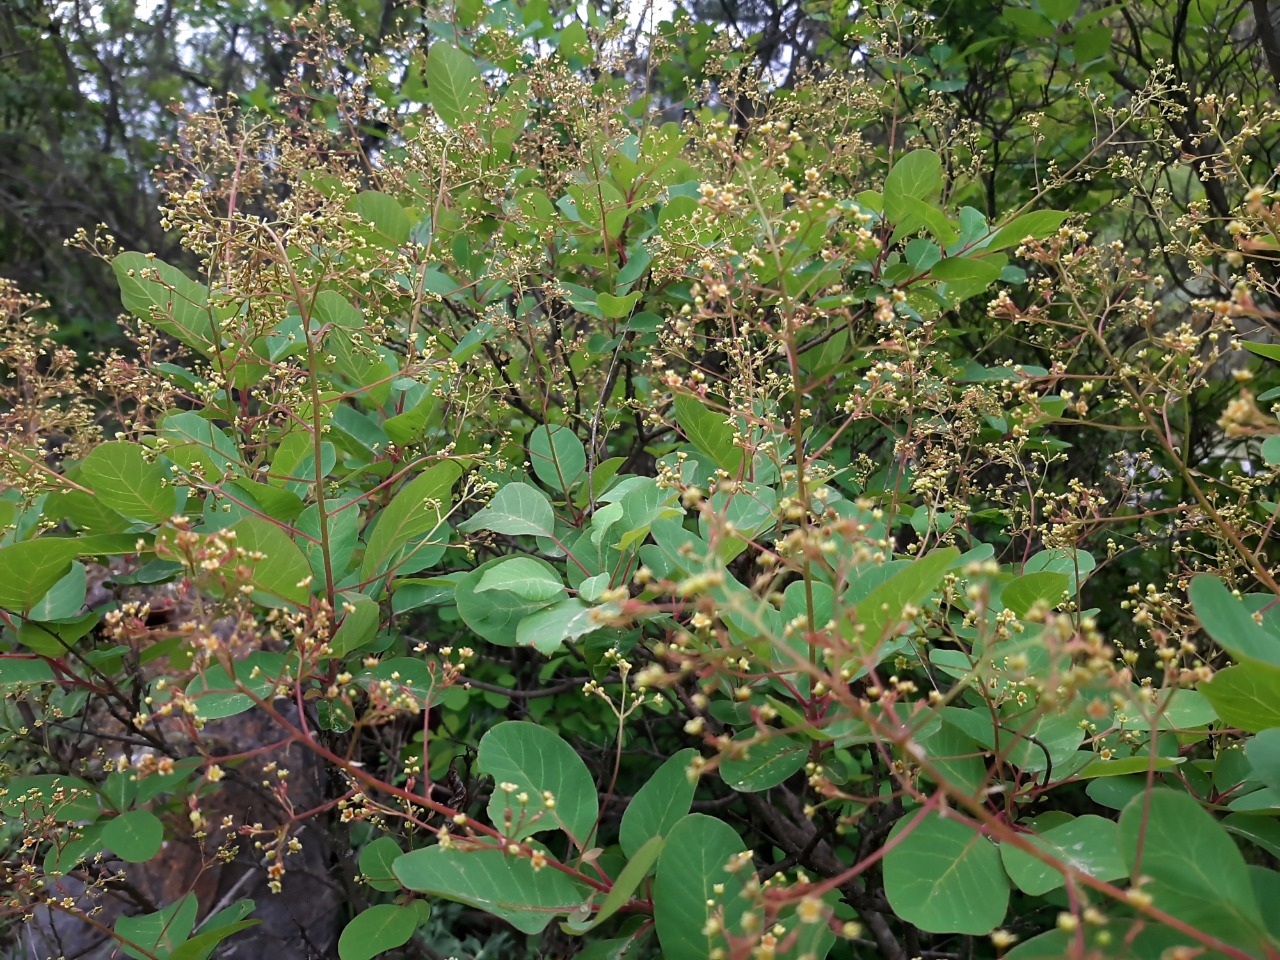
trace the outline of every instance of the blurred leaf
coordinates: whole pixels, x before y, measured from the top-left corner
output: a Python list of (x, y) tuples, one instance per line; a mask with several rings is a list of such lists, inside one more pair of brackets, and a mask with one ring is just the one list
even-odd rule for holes
[(406, 905), (382, 904), (369, 907), (358, 914), (344, 927), (338, 942), (338, 952), (341, 960), (368, 960), (403, 945), (411, 939), (418, 925), (418, 911), (413, 903)]
[(121, 814), (105, 823), (102, 834), (102, 841), (115, 855), (127, 862), (138, 863), (148, 861), (160, 851), (164, 838), (164, 828), (158, 817), (146, 810), (133, 810)]
[(24, 541), (0, 548), (0, 608), (18, 612), (26, 612), (36, 605), (54, 586), (66, 576), (78, 551), (72, 539), (45, 537)]
[(1280, 638), (1254, 619), (1251, 611), (1241, 600), (1236, 598), (1217, 577), (1207, 574), (1199, 574), (1192, 579), (1188, 594), (1194, 610), (1205, 630), (1216, 643), (1237, 658), (1257, 661), (1280, 668)]

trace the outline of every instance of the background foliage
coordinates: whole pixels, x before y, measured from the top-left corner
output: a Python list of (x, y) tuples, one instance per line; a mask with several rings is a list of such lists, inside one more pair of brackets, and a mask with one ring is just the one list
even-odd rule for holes
[(227, 4), (20, 4), (4, 10), (0, 263), (16, 282), (1, 288), (0, 687), (0, 844), (10, 955), (200, 959), (238, 950), (294, 956), (787, 958), (1280, 956), (1280, 627), (1271, 543), (1277, 466), (1274, 169), (1280, 53), (1267, 4), (1073, 2), (865, 5), (765, 2), (630, 9), (533, 1), (452, 6)]

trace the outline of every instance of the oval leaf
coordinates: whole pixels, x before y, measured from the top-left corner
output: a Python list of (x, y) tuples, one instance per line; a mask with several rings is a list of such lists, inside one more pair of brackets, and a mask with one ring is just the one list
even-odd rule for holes
[(720, 764), (721, 776), (730, 787), (740, 792), (758, 792), (778, 785), (803, 768), (808, 758), (809, 747), (806, 743), (779, 735), (771, 735), (761, 740), (755, 729), (738, 734), (734, 742), (756, 741), (736, 755), (728, 753)]
[(1274, 666), (1280, 666), (1280, 638), (1254, 620), (1251, 610), (1216, 577), (1208, 574), (1201, 574), (1193, 578), (1188, 593), (1192, 605), (1205, 630), (1217, 644), (1239, 659), (1259, 661)]
[(553, 535), (555, 522), (554, 511), (546, 495), (536, 488), (523, 482), (514, 482), (506, 485), (494, 496), (487, 507), (465, 522), (458, 525), (458, 530), (462, 532), (485, 530), (508, 535), (533, 535), (547, 537)]
[[(480, 741), (477, 764), (479, 770), (493, 777), (496, 785), (488, 807), (491, 820), (505, 835), (518, 839), (549, 830), (562, 829), (580, 846), (585, 847), (597, 818), (598, 802), (595, 784), (584, 762), (572, 747), (549, 729), (531, 722), (509, 721), (494, 726)], [(554, 804), (549, 807), (545, 795), (549, 793)], [(513, 789), (504, 788), (502, 784), (513, 785)]]
[(666, 836), (682, 818), (689, 813), (696, 789), (696, 780), (689, 779), (688, 770), (698, 751), (688, 747), (667, 759), (632, 798), (623, 814), (620, 827), (620, 844), (627, 858), (634, 857), (639, 849), (653, 837)]
[(391, 904), (379, 904), (364, 910), (350, 921), (343, 930), (338, 943), (338, 952), (341, 960), (370, 960), (380, 954), (401, 946), (409, 941), (416, 930), (419, 916), (417, 908), (412, 904), (402, 906)]
[(576, 913), (584, 902), (584, 892), (565, 873), (546, 867), (536, 872), (527, 858), (510, 856), (495, 848), (463, 850), (455, 846), (447, 849), (437, 845), (405, 854), (394, 862), (394, 873), (407, 889), (470, 905), (505, 920), (524, 933), (536, 934), (544, 930), (555, 916)]
[[(706, 960), (709, 956), (730, 954), (723, 930), (740, 931), (743, 914), (750, 908), (742, 889), (752, 872), (749, 861), (744, 870), (737, 859), (746, 852), (745, 845), (733, 828), (723, 821), (701, 814), (690, 814), (678, 822), (668, 836), (659, 861), (653, 892), (654, 918), (664, 960)], [(716, 915), (721, 923), (713, 927), (707, 924)]]
[(1129, 868), (1149, 878), (1142, 890), (1152, 896), (1154, 906), (1199, 929), (1231, 943), (1253, 948), (1265, 943), (1266, 931), (1244, 859), (1228, 831), (1189, 794), (1167, 789), (1157, 789), (1139, 794), (1127, 803), (1119, 819), (1120, 845)]
[(425, 76), (432, 105), (445, 123), (455, 129), (462, 125), (476, 120), (487, 99), (480, 73), (471, 57), (446, 42), (438, 40), (430, 45), (425, 68)]
[(66, 575), (77, 552), (74, 542), (69, 539), (48, 537), (16, 543), (0, 549), (0, 608), (18, 612), (26, 612), (34, 606)]
[(555, 490), (566, 492), (573, 488), (586, 471), (587, 461), (585, 448), (573, 431), (562, 425), (544, 425), (536, 428), (529, 436), (528, 443), (531, 464), (535, 474), (546, 484)]
[(979, 936), (992, 932), (1003, 921), (1009, 900), (1008, 881), (998, 852), (991, 842), (971, 828), (955, 820), (929, 815), (912, 826), (910, 819), (899, 824), (890, 834), (889, 842), (901, 837), (884, 857), (884, 882), (886, 895), (895, 913), (907, 922), (932, 933), (960, 933)]
[(149, 860), (158, 853), (163, 843), (164, 831), (162, 821), (148, 810), (132, 810), (112, 819), (103, 826), (102, 839), (105, 846), (121, 859), (127, 862), (138, 863)]

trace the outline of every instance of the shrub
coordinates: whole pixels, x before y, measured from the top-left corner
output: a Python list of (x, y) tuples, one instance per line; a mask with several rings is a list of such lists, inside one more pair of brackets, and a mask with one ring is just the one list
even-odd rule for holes
[[(896, 116), (894, 91), (870, 75), (807, 78), (778, 91), (753, 83), (731, 48), (710, 52), (715, 91), (689, 91), (684, 123), (661, 122), (608, 35), (564, 31), (553, 55), (531, 53), (533, 28), (475, 11), (465, 34), (399, 50), (400, 93), (345, 79), (346, 25), (336, 16), (302, 21), (309, 43), (272, 116), (227, 110), (189, 116), (167, 180), (166, 223), (204, 264), (198, 280), (142, 252), (119, 252), (104, 229), (77, 239), (115, 269), (135, 352), (98, 358), (85, 393), (22, 297), (9, 292), (0, 611), (4, 619), (6, 903), (12, 917), (69, 913), (146, 960), (202, 958), (253, 923), (263, 904), (200, 897), (198, 882), (104, 924), (98, 908), (164, 854), (165, 838), (195, 851), (194, 878), (240, 857), (257, 860), (278, 897), (319, 837), (354, 859), (338, 956), (432, 955), (430, 905), (457, 900), (529, 939), (594, 957), (1232, 956), (1279, 955), (1280, 628), (1271, 611), (1278, 588), (1266, 552), (1274, 510), (1273, 417), (1242, 391), (1222, 412), (1230, 448), (1210, 477), (1186, 457), (1178, 404), (1211, 386), (1235, 346), (1249, 288), (1184, 306), (1185, 322), (1157, 317), (1159, 275), (1064, 212), (1031, 205), (992, 220), (967, 204), (963, 145), (933, 138), (941, 108)], [(1167, 93), (1155, 85), (1109, 111), (1095, 157), (1130, 157), (1144, 146)], [(1160, 547), (1170, 558), (1123, 599), (1090, 591), (1099, 571)], [(1273, 245), (1273, 214), (1249, 193), (1238, 235)], [(1192, 266), (1209, 252), (1193, 213), (1176, 226)], [(1072, 475), (1081, 437), (1099, 468)], [(649, 53), (659, 62), (681, 28), (670, 24)]]

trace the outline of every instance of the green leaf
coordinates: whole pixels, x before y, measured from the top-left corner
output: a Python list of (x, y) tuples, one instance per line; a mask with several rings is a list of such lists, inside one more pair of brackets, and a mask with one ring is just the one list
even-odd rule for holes
[(87, 579), (85, 566), (78, 562), (73, 562), (68, 573), (57, 582), (40, 601), (31, 608), (28, 615), (33, 621), (52, 621), (65, 620), (75, 617), (80, 611), (85, 602), (87, 591)]
[(77, 551), (73, 539), (44, 537), (39, 539), (23, 541), (0, 549), (0, 608), (18, 612), (26, 612), (36, 605), (68, 572)]
[(654, 835), (635, 852), (613, 883), (612, 887), (595, 914), (580, 922), (572, 920), (567, 924), (568, 931), (575, 934), (582, 934), (602, 924), (626, 904), (657, 861), (664, 846), (664, 839)]
[(348, 209), (360, 216), (364, 220), (370, 223), (385, 245), (395, 247), (403, 244), (408, 240), (412, 226), (409, 216), (395, 199), (386, 194), (375, 191), (363, 191), (351, 199), (348, 204)]
[(136, 252), (124, 252), (113, 260), (112, 267), (120, 287), (122, 304), (127, 310), (188, 346), (207, 355), (212, 349), (213, 339), (206, 287), (189, 279), (181, 271), (158, 259)]
[(1070, 590), (1074, 593), (1078, 588), (1078, 582), (1096, 567), (1096, 561), (1088, 551), (1077, 549), (1058, 548), (1039, 552), (1028, 559), (1023, 565), (1022, 570), (1023, 574), (1046, 571), (1066, 573), (1071, 579)]
[(637, 291), (623, 296), (618, 296), (605, 292), (598, 293), (597, 302), (601, 312), (606, 319), (621, 319), (629, 316), (640, 299), (641, 293)]
[(405, 854), (395, 861), (394, 872), (407, 889), (470, 905), (508, 922), (523, 933), (536, 934), (544, 930), (555, 916), (574, 913), (583, 903), (584, 891), (561, 871), (547, 867), (535, 872), (528, 858), (511, 856), (496, 848), (464, 849), (454, 846), (447, 849), (437, 845)]
[(360, 872), (374, 889), (385, 892), (401, 891), (401, 885), (393, 870), (394, 863), (403, 853), (394, 837), (384, 835), (372, 841), (362, 850), (359, 861)]
[(1194, 610), (1205, 630), (1216, 643), (1238, 659), (1256, 661), (1280, 668), (1280, 637), (1253, 619), (1252, 611), (1227, 588), (1217, 577), (1201, 573), (1192, 579), (1188, 594)]
[(424, 73), (432, 105), (445, 123), (454, 129), (477, 120), (488, 99), (480, 74), (472, 58), (457, 48), (441, 40), (434, 40), (429, 49)]
[(939, 261), (929, 272), (931, 278), (945, 283), (944, 299), (949, 306), (953, 306), (988, 289), (1000, 276), (1007, 260), (1001, 254), (981, 259), (953, 257)]
[(1249, 813), (1263, 812), (1275, 815), (1280, 813), (1280, 792), (1269, 787), (1243, 793), (1228, 802), (1228, 808), (1234, 811)]
[(68, 874), (81, 863), (92, 860), (103, 848), (101, 824), (73, 826), (52, 844), (45, 857), (43, 866), (46, 874)]
[(1275, 857), (1280, 858), (1280, 819), (1249, 814), (1234, 813), (1227, 816), (1222, 822), (1223, 826), (1231, 832), (1248, 840)]
[(361, 569), (361, 578), (366, 579), (394, 566), (399, 552), (411, 539), (435, 530), (441, 523), (452, 502), (451, 491), (463, 472), (455, 461), (445, 461), (428, 469), (401, 488), (388, 505), (380, 511), (377, 523), (369, 537)]
[[(897, 218), (897, 227), (891, 237), (896, 240), (917, 232), (921, 226), (927, 227), (931, 234), (943, 245), (951, 245), (958, 236), (957, 231), (942, 209), (934, 203), (910, 197), (902, 197), (895, 202), (895, 206), (899, 211)], [(910, 260), (912, 273), (923, 272), (926, 268), (920, 260)], [(932, 245), (935, 252), (932, 257), (936, 260), (937, 245)]]
[[(321, 290), (312, 302), (311, 317), (313, 328), (327, 328), (324, 344), (327, 353), (333, 355), (333, 369), (349, 382), (355, 393), (366, 393), (375, 404), (386, 404), (390, 395), (392, 370), (385, 360), (367, 345), (356, 344), (356, 337), (365, 329), (366, 321), (363, 312), (335, 290)], [(303, 434), (305, 448), (314, 463), (313, 441), (310, 436)], [(387, 216), (388, 212), (384, 210), (377, 215)], [(384, 246), (390, 241), (382, 240)]]
[(547, 655), (555, 653), (565, 641), (570, 641), (599, 629), (604, 625), (595, 619), (590, 605), (577, 598), (568, 598), (529, 614), (522, 619), (516, 630), (516, 645), (530, 646)]
[[(491, 820), (506, 836), (520, 839), (549, 830), (564, 830), (584, 850), (598, 815), (597, 791), (590, 773), (578, 753), (556, 734), (539, 724), (521, 721), (507, 721), (492, 727), (480, 740), (477, 764), (479, 770), (493, 777), (496, 785), (487, 807)], [(503, 789), (503, 783), (516, 785), (514, 790)], [(552, 806), (545, 798), (550, 793)], [(523, 803), (520, 794), (527, 795)]]
[(239, 455), (235, 445), (225, 432), (195, 411), (182, 411), (169, 414), (164, 418), (159, 435), (167, 442), (162, 451), (172, 461), (190, 472), (202, 471), (200, 475), (205, 481), (215, 482), (238, 462)]
[(158, 853), (163, 844), (164, 828), (158, 817), (146, 810), (132, 810), (116, 817), (105, 823), (102, 835), (103, 844), (125, 862), (138, 863), (149, 860)]
[(532, 535), (548, 537), (553, 536), (555, 523), (554, 512), (550, 502), (540, 490), (524, 482), (514, 482), (502, 487), (486, 507), (471, 518), (458, 526), (459, 532), (471, 532), (485, 530), (508, 535)]
[(206, 720), (224, 719), (252, 709), (255, 705), (254, 697), (260, 700), (270, 699), (285, 662), (285, 655), (260, 651), (249, 655), (235, 665), (236, 680), (249, 692), (243, 694), (221, 663), (210, 666), (204, 673), (193, 678), (186, 690), (187, 695), (194, 699), (198, 716)]
[(20, 623), (17, 634), (19, 642), (29, 650), (40, 655), (54, 658), (64, 656), (76, 642), (91, 632), (102, 619), (102, 613), (91, 611), (78, 618), (56, 622), (41, 622), (34, 619), (25, 620)]
[(1119, 822), (1120, 841), (1129, 871), (1149, 877), (1142, 890), (1153, 898), (1153, 905), (1195, 928), (1231, 943), (1255, 948), (1264, 943), (1265, 929), (1244, 861), (1236, 845), (1222, 825), (1187, 793), (1165, 789), (1157, 789), (1135, 796), (1123, 809)]
[(987, 768), (981, 750), (970, 737), (954, 724), (943, 722), (934, 733), (919, 739), (920, 746), (925, 750), (937, 780), (954, 790), (960, 788), (966, 795), (976, 798), (987, 782)]
[(311, 592), (305, 581), (313, 576), (310, 565), (300, 548), (280, 526), (260, 517), (249, 515), (229, 528), (235, 535), (235, 545), (249, 554), (238, 559), (237, 565), (248, 569), (247, 582), (254, 587), (253, 599), (267, 607), (281, 607), (289, 605), (307, 606)]
[(533, 557), (514, 556), (500, 559), (498, 563), (486, 568), (474, 589), (476, 593), (498, 590), (506, 591), (514, 594), (523, 600), (534, 602), (546, 602), (565, 595), (565, 586), (553, 568)]
[(871, 647), (883, 640), (889, 628), (898, 626), (907, 607), (921, 607), (937, 588), (954, 560), (960, 555), (956, 548), (948, 547), (931, 553), (918, 559), (876, 587), (856, 605), (857, 620), (852, 624), (846, 624), (846, 635), (852, 639), (859, 638), (864, 647)]
[(897, 841), (884, 857), (884, 891), (894, 912), (903, 920), (929, 932), (987, 935), (1003, 921), (1009, 901), (1009, 887), (999, 854), (992, 843), (969, 826), (931, 813), (913, 825), (910, 818), (899, 823), (889, 835), (889, 843)]
[(1001, 600), (1007, 610), (1012, 610), (1019, 618), (1024, 618), (1037, 603), (1043, 603), (1050, 609), (1057, 608), (1063, 601), (1070, 584), (1070, 578), (1066, 573), (1047, 571), (1041, 571), (1016, 578), (1005, 586), (1001, 594)]
[(429, 391), (423, 395), (421, 399), (411, 405), (402, 413), (384, 420), (382, 427), (388, 438), (398, 446), (406, 447), (421, 437), (432, 415), (437, 408), (439, 398)]
[(1063, 25), (1074, 17), (1080, 6), (1080, 0), (1038, 0), (1040, 11), (1056, 25)]
[(544, 425), (536, 428), (529, 436), (528, 443), (531, 462), (535, 475), (551, 488), (563, 492), (568, 492), (581, 480), (586, 471), (587, 459), (585, 448), (573, 431), (562, 425)]
[[(179, 945), (186, 941), (194, 926), (199, 906), (196, 895), (190, 893), (158, 912), (136, 917), (121, 916), (115, 923), (115, 931), (124, 939), (163, 959), (169, 957)], [(144, 954), (129, 946), (121, 944), (119, 950), (135, 960), (148, 960)]]
[[(1031, 722), (1017, 721), (1006, 724), (999, 737), (1007, 760), (1025, 773), (1038, 773), (1052, 766), (1059, 767), (1072, 758), (1085, 736), (1085, 731), (1080, 728), (1078, 716), (1063, 713), (1046, 712), (1032, 715)], [(987, 730), (991, 730), (989, 716), (986, 720)], [(996, 747), (993, 739), (990, 747)]]
[(1247, 662), (1217, 671), (1209, 681), (1200, 683), (1197, 689), (1209, 700), (1221, 721), (1228, 726), (1251, 732), (1280, 727), (1280, 668), (1256, 662)]
[[(131, 555), (150, 551), (155, 537), (151, 534), (80, 534), (73, 540), (76, 556), (81, 558)], [(139, 551), (139, 541), (143, 543)]]
[(1280, 343), (1260, 343), (1256, 342), (1242, 341), (1242, 345), (1248, 350), (1262, 357), (1273, 360), (1280, 361)]
[(370, 960), (382, 953), (400, 947), (411, 939), (418, 925), (419, 914), (415, 904), (411, 903), (407, 905), (381, 904), (370, 907), (354, 917), (343, 930), (338, 943), (338, 952), (341, 960)]
[[(711, 932), (707, 923), (723, 906), (722, 928), (736, 932), (742, 930), (741, 918), (749, 907), (743, 889), (747, 879), (754, 874), (749, 859), (744, 867), (738, 859), (747, 850), (740, 836), (724, 821), (700, 814), (690, 814), (679, 821), (668, 835), (658, 865), (653, 892), (654, 920), (664, 960), (706, 960), (718, 949), (729, 955), (727, 940), (722, 932)], [(736, 869), (726, 870), (731, 863)]]
[(625, 855), (631, 859), (652, 837), (665, 837), (683, 817), (689, 813), (696, 789), (696, 781), (689, 778), (688, 771), (698, 751), (688, 747), (669, 757), (634, 795), (624, 811), (620, 826), (619, 842)]
[(1280, 463), (1280, 435), (1273, 435), (1265, 439), (1262, 444), (1260, 450), (1261, 455), (1268, 466), (1275, 466)]
[(51, 493), (46, 497), (43, 512), (50, 521), (67, 520), (81, 532), (98, 531), (104, 535), (118, 534), (133, 527), (134, 523), (108, 507), (97, 497), (86, 490), (69, 489)]
[(741, 792), (758, 792), (778, 785), (803, 768), (808, 759), (809, 747), (807, 743), (780, 735), (770, 735), (762, 739), (754, 728), (735, 735), (734, 743), (740, 744), (754, 740), (758, 741), (738, 753), (731, 749), (720, 762), (720, 775), (732, 789)]
[(565, 58), (589, 59), (592, 53), (592, 48), (585, 27), (579, 22), (574, 20), (561, 31), (558, 40), (557, 52)]
[(340, 594), (340, 604), (349, 604), (355, 608), (345, 613), (339, 626), (329, 644), (332, 656), (340, 658), (366, 645), (374, 639), (380, 620), (380, 608), (378, 603), (365, 594)]
[(647, 938), (647, 931), (642, 930), (637, 933), (629, 936), (604, 940), (595, 940), (588, 945), (579, 953), (575, 955), (575, 960), (633, 960), (638, 955), (636, 949), (638, 944)]
[(1186, 761), (1184, 757), (1162, 757), (1136, 756), (1134, 757), (1117, 757), (1106, 760), (1099, 758), (1091, 762), (1073, 775), (1074, 779), (1083, 780), (1121, 776), (1137, 773), (1144, 773), (1151, 769), (1158, 770), (1171, 769)]
[(80, 466), (80, 473), (85, 485), (89, 487), (103, 504), (127, 517), (148, 522), (158, 523), (170, 519), (177, 511), (177, 491), (168, 484), (168, 473), (160, 464), (147, 462), (142, 446), (126, 441), (113, 441), (97, 446)]
[(231, 483), (224, 483), (221, 492), (229, 497), (233, 496), (250, 508), (256, 507), (256, 511), (279, 522), (291, 522), (303, 511), (303, 499), (292, 491), (244, 478), (240, 478)]
[(1255, 777), (1272, 789), (1280, 790), (1280, 729), (1273, 728), (1260, 732), (1246, 744), (1245, 751)]
[[(1189, 730), (1208, 726), (1219, 719), (1212, 705), (1202, 693), (1193, 690), (1177, 689), (1159, 698), (1162, 705), (1161, 713), (1157, 725), (1159, 729)], [(1139, 729), (1131, 722), (1128, 729)], [(1149, 725), (1144, 722), (1144, 727)]]
[(734, 429), (725, 422), (725, 416), (710, 409), (699, 398), (686, 394), (678, 394), (675, 399), (674, 405), (676, 421), (681, 430), (693, 445), (713, 459), (718, 465), (732, 476), (737, 477), (741, 470), (744, 458), (744, 451), (734, 444)]
[[(1084, 956), (1130, 960), (1163, 960), (1176, 956), (1189, 945), (1186, 936), (1165, 927), (1135, 924), (1126, 933), (1122, 952), (1117, 950), (1109, 937), (1110, 931), (1091, 932), (1087, 930), (1082, 935), (1086, 944)], [(1006, 960), (1058, 960), (1077, 955), (1076, 943), (1082, 934), (1055, 929), (1020, 943), (1002, 957)], [(1220, 958), (1221, 954), (1210, 952), (1202, 956)]]
[(47, 816), (58, 822), (71, 822), (96, 819), (100, 813), (96, 796), (87, 782), (75, 777), (52, 774), (41, 774), (31, 776), (10, 778), (4, 784), (7, 792), (0, 796), (0, 814), (13, 821), (35, 822)]
[[(1114, 881), (1125, 877), (1129, 874), (1118, 847), (1117, 826), (1115, 822), (1096, 815), (1084, 815), (1034, 835), (1024, 835), (1029, 842), (1064, 864), (1103, 881)], [(1001, 846), (1000, 855), (1006, 869), (1014, 884), (1027, 895), (1040, 896), (1063, 885), (1065, 881), (1063, 873), (1019, 848), (1006, 843)]]
[[(205, 930), (181, 944), (170, 953), (168, 960), (208, 960), (216, 946), (236, 933), (260, 924), (260, 920), (239, 920)], [(252, 905), (252, 900), (246, 902)]]
[(990, 242), (979, 245), (984, 252), (993, 252), (1018, 245), (1028, 237), (1038, 240), (1044, 239), (1056, 231), (1067, 218), (1069, 214), (1063, 211), (1047, 210), (1038, 210), (1020, 216), (1001, 227), (992, 235)]
[(46, 661), (36, 658), (24, 657), (20, 655), (0, 655), (0, 688), (25, 684), (54, 682), (55, 676), (53, 669)]
[[(525, 617), (545, 607), (547, 602), (525, 600), (508, 591), (495, 590), (479, 593), (476, 589), (485, 574), (496, 566), (508, 561), (510, 558), (498, 558), (488, 562), (459, 578), (454, 586), (454, 602), (459, 616), (468, 627), (489, 642), (505, 646), (515, 646), (518, 630)], [(545, 566), (549, 577), (558, 578), (559, 574), (545, 561), (538, 558), (528, 558)]]
[(940, 157), (931, 150), (916, 150), (900, 158), (889, 171), (884, 184), (884, 201), (885, 213), (889, 220), (896, 222), (908, 213), (904, 198), (923, 200), (940, 192), (942, 187), (942, 165)]

